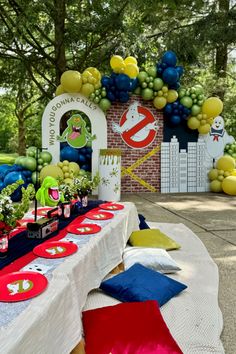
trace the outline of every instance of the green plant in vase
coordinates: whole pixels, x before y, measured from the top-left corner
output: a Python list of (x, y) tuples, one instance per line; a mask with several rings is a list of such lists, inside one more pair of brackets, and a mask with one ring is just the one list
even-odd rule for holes
[(79, 200), (82, 202), (82, 206), (87, 206), (88, 199), (88, 195), (92, 193), (92, 192), (98, 185), (100, 181), (100, 178), (98, 173), (92, 178), (90, 178), (90, 176), (86, 174), (81, 176), (79, 176), (73, 179), (73, 187), (75, 192), (78, 196)]

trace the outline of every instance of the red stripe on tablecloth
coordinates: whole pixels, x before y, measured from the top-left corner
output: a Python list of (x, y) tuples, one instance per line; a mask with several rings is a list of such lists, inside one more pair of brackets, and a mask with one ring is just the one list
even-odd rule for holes
[[(13, 272), (19, 271), (22, 268), (31, 262), (39, 256), (34, 255), (33, 251), (30, 251), (30, 252), (16, 260), (12, 263), (0, 270), (0, 276), (3, 275)], [(58, 241), (57, 240), (64, 238), (67, 234), (67, 227), (63, 228), (65, 229), (59, 231), (58, 235), (55, 236), (44, 242)], [(86, 218), (84, 215), (80, 215), (70, 223), (70, 225), (77, 224), (75, 223), (81, 222)], [(95, 211), (100, 209), (96, 208), (92, 210)]]

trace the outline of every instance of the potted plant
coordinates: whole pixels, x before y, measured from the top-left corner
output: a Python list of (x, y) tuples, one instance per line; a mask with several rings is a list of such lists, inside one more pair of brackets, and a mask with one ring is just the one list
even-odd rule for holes
[(87, 206), (88, 202), (88, 195), (92, 193), (92, 192), (98, 185), (100, 181), (100, 177), (99, 177), (98, 173), (92, 178), (87, 174), (80, 176), (77, 177), (73, 179), (73, 187), (72, 187), (74, 192), (78, 197), (79, 202), (81, 202), (83, 207)]
[(35, 193), (34, 186), (31, 184), (28, 185), (27, 188), (22, 187), (22, 196), (21, 201), (17, 203), (13, 203), (10, 197), (15, 190), (24, 183), (22, 180), (20, 180), (4, 188), (0, 193), (0, 257), (4, 257), (7, 255), (8, 245), (8, 237), (10, 232), (16, 225), (17, 220), (21, 219), (24, 215), (29, 209), (30, 203), (34, 197)]

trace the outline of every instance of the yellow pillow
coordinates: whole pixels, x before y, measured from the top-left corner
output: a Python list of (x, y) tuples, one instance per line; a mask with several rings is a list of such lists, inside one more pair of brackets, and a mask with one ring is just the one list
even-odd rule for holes
[(181, 246), (158, 229), (145, 229), (137, 231), (132, 232), (132, 233), (129, 239), (129, 242), (132, 246), (145, 247), (161, 248), (166, 250), (170, 250), (179, 249)]

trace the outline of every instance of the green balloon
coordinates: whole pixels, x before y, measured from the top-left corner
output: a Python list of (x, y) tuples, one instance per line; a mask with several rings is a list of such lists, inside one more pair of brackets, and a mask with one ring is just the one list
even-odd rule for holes
[(142, 83), (147, 80), (148, 75), (145, 71), (141, 71), (138, 75), (137, 77), (140, 82)]
[(146, 82), (142, 82), (141, 86), (143, 87), (141, 88), (146, 88), (147, 87), (147, 83)]
[(106, 98), (102, 98), (99, 103), (99, 107), (104, 111), (106, 111), (110, 108), (111, 104), (111, 102)]
[(164, 84), (163, 80), (160, 78), (155, 78), (153, 82), (153, 87), (155, 91), (157, 91), (161, 90)]
[(155, 78), (157, 74), (157, 70), (155, 66), (151, 67), (150, 66), (147, 70), (148, 75), (154, 78)]
[(193, 104), (192, 108), (191, 109), (191, 113), (193, 116), (197, 116), (201, 111), (201, 107), (197, 106), (199, 105)]
[(26, 157), (24, 156), (18, 156), (15, 160), (15, 162), (13, 163), (23, 166), (22, 164), (24, 160)]
[(149, 100), (153, 99), (153, 90), (149, 88), (146, 88), (142, 90), (142, 98), (145, 100)]
[(196, 95), (202, 94), (203, 92), (203, 87), (200, 85), (196, 85), (194, 86)]
[(185, 96), (181, 98), (180, 103), (186, 107), (189, 108), (191, 108), (193, 104), (192, 98), (187, 96)]
[(46, 151), (42, 151), (41, 153), (40, 151), (40, 157), (43, 161), (43, 163), (50, 163), (52, 160), (52, 156), (50, 152)]
[(153, 88), (154, 85), (153, 82), (149, 82), (148, 86), (149, 88)]
[(186, 92), (186, 90), (185, 89), (181, 89), (178, 91), (178, 95), (180, 99), (181, 98), (185, 96)]
[(31, 147), (28, 147), (26, 152), (26, 156), (32, 157), (36, 157), (37, 147), (33, 146), (29, 146)]
[(96, 96), (94, 99), (94, 102), (98, 104), (100, 101), (99, 97)]
[(204, 101), (205, 100), (198, 100), (197, 103), (199, 106), (203, 106), (202, 105)]
[(36, 177), (38, 179), (38, 183), (40, 181), (39, 178), (39, 173), (35, 171), (34, 171), (31, 176), (31, 177), (33, 184), (36, 184)]
[(29, 170), (31, 171), (35, 171), (36, 169), (36, 159), (32, 157), (26, 157), (23, 161), (22, 163), (23, 167), (24, 167)]
[(140, 95), (141, 93), (141, 87), (137, 87), (134, 91), (134, 94)]

